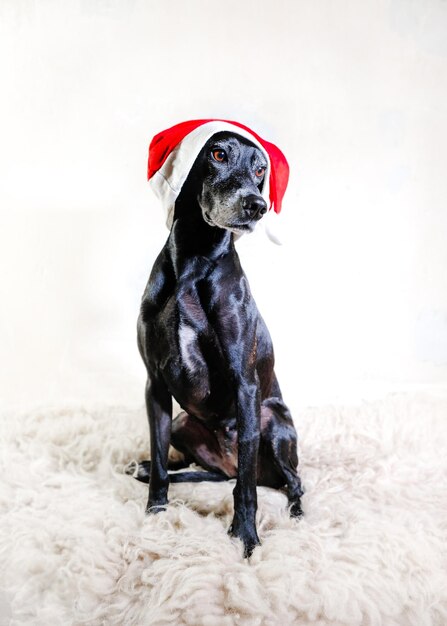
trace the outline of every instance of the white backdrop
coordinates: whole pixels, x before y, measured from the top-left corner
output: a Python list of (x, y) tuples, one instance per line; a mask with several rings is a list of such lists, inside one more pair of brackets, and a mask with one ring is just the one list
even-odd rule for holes
[(284, 245), (277, 248), (259, 234), (240, 241), (240, 253), (255, 296), (273, 335), (277, 356), (277, 368), (286, 398), (296, 404), (362, 396), (383, 388), (447, 384), (447, 113), (447, 2), (443, 0), (299, 0), (210, 2), (203, 0), (161, 2), (142, 0), (0, 0), (0, 227), (1, 303), (0, 309), (1, 403), (8, 406), (83, 401), (141, 403), (145, 373), (136, 347), (135, 328), (140, 299), (152, 263), (167, 236), (161, 211), (145, 180), (147, 147), (153, 134), (177, 122), (198, 117), (221, 117), (241, 121), (281, 147), (291, 164), (290, 184), (277, 225), (283, 231)]

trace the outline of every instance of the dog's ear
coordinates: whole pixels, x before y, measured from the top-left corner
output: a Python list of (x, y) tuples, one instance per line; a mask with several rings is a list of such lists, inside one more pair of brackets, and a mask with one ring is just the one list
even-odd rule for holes
[(204, 146), (198, 155), (181, 188), (173, 208), (173, 220), (178, 219), (185, 211), (190, 217), (196, 213), (198, 218), (201, 216), (201, 210), (198, 202), (198, 198), (201, 192), (203, 178), (206, 173), (206, 155), (209, 147)]

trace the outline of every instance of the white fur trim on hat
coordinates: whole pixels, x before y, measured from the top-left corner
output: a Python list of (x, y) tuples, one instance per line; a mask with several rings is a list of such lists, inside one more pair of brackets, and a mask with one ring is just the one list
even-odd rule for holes
[(170, 230), (173, 221), (175, 202), (188, 175), (198, 155), (205, 144), (214, 134), (224, 131), (230, 131), (247, 139), (260, 149), (266, 158), (268, 165), (265, 173), (262, 196), (270, 206), (269, 190), (270, 166), (270, 159), (266, 150), (252, 134), (237, 126), (226, 122), (212, 121), (203, 124), (187, 134), (168, 156), (160, 169), (156, 171), (149, 181), (151, 188), (160, 201), (166, 212), (167, 226)]

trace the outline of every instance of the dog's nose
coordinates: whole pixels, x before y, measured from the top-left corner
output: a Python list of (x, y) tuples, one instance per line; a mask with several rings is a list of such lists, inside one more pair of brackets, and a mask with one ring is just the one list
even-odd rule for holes
[(247, 215), (252, 219), (260, 219), (267, 211), (267, 205), (264, 199), (259, 196), (254, 194), (250, 194), (242, 199), (242, 206)]

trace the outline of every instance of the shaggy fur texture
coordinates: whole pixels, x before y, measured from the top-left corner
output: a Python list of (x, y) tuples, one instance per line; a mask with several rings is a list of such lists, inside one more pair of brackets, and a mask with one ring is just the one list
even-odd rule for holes
[(12, 625), (99, 625), (285, 626), (290, 624), (348, 626), (439, 626), (447, 624), (447, 406), (444, 400), (418, 396), (393, 395), (384, 400), (356, 407), (307, 409), (296, 414), (301, 440), (301, 473), (306, 492), (303, 500), (304, 518), (297, 522), (287, 517), (285, 495), (265, 488), (259, 488), (259, 529), (262, 546), (256, 549), (250, 561), (243, 560), (241, 544), (226, 534), (232, 515), (232, 483), (170, 486), (170, 505), (166, 514), (144, 516), (147, 487), (122, 473), (127, 463), (147, 457), (148, 439), (144, 410), (117, 408), (89, 410), (79, 408), (43, 409), (19, 415), (5, 414), (1, 422), (3, 466), (0, 499), (0, 563), (3, 585), (12, 603)]

